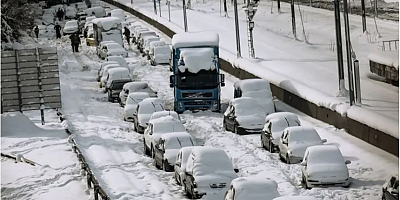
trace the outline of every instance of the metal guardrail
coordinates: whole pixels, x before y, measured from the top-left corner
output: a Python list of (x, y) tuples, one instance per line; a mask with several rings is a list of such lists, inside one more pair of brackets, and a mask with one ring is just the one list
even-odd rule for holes
[[(97, 200), (110, 200), (109, 196), (108, 196), (104, 190), (100, 185), (98, 181), (94, 175), (87, 162), (86, 163), (86, 159), (84, 156), (76, 143), (75, 138), (74, 140), (73, 138), (68, 141), (72, 144), (73, 151), (77, 154), (77, 157), (81, 164), (81, 170), (82, 168), (85, 172), (87, 179), (87, 186), (89, 189), (93, 189), (94, 195), (94, 199)], [(63, 116), (61, 112), (57, 109), (57, 115), (58, 115), (61, 122), (65, 121), (66, 120)], [(68, 128), (64, 131), (69, 135), (73, 134), (72, 133)]]
[(393, 40), (381, 41), (381, 50), (384, 51), (394, 51), (399, 50), (399, 40), (397, 39), (398, 40)]

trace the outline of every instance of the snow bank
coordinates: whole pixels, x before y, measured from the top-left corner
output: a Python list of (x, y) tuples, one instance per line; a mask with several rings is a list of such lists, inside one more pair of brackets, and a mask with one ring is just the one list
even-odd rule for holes
[(391, 66), (397, 69), (398, 71), (399, 67), (399, 51), (378, 51), (380, 52), (375, 52), (368, 55), (368, 59), (371, 61), (389, 66)]
[(208, 33), (202, 32), (204, 33), (179, 33), (174, 35), (172, 39), (172, 46), (175, 48), (189, 47), (200, 46), (219, 46), (219, 35), (216, 33)]
[(102, 27), (106, 30), (109, 30), (115, 25), (119, 26), (117, 25), (121, 24), (121, 20), (119, 18), (115, 17), (107, 17), (103, 18), (97, 18), (92, 20), (92, 22), (98, 26)]
[(216, 68), (214, 62), (213, 63), (214, 57), (214, 53), (212, 48), (196, 48), (194, 49), (181, 49), (180, 58), (179, 64), (183, 61), (185, 65), (178, 65), (180, 66), (178, 68), (180, 72), (184, 72), (187, 70), (192, 73), (196, 73), (203, 69), (206, 70), (213, 70)]

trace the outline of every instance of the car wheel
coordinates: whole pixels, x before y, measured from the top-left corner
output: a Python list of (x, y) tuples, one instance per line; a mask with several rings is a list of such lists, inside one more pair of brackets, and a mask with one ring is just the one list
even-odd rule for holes
[(108, 92), (108, 101), (110, 102), (114, 102), (114, 100), (111, 96), (111, 92), (109, 90)]
[(123, 120), (126, 121), (127, 121), (126, 117), (124, 116)]
[(306, 180), (303, 174), (302, 177), (302, 182), (305, 186), (305, 188), (309, 190), (310, 189), (312, 188), (310, 186), (309, 188)]
[(238, 131), (236, 123), (234, 126), (234, 131), (232, 131), (236, 134), (238, 134)]
[(262, 137), (260, 137), (261, 144), (261, 148), (265, 148), (264, 143)]
[(144, 149), (144, 153), (145, 155), (149, 155), (149, 152), (146, 146), (145, 140), (143, 140)]
[(289, 154), (288, 156), (287, 154), (285, 159), (287, 164), (291, 164)]
[(269, 145), (269, 149), (270, 153), (274, 153), (274, 150), (272, 142), (270, 140)]

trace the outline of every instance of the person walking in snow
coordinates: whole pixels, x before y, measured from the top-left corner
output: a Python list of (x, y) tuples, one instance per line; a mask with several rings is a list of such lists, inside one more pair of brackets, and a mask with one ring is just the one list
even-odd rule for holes
[(128, 43), (129, 46), (130, 44), (130, 30), (126, 27), (124, 27), (124, 34)]
[(73, 52), (79, 52), (79, 48), (78, 50), (80, 43), (80, 39), (77, 33), (74, 33), (69, 37), (71, 41), (71, 44)]
[(62, 13), (61, 8), (58, 8), (56, 15), (57, 15), (59, 21), (62, 21)]
[(56, 37), (57, 39), (61, 38), (61, 30), (62, 28), (57, 22), (55, 26), (54, 27), (54, 28), (56, 31)]
[(37, 39), (39, 34), (39, 29), (37, 25), (34, 27), (34, 31), (35, 33)]

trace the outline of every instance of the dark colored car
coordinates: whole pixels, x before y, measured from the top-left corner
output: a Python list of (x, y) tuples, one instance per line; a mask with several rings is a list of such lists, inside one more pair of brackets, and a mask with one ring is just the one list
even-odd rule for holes
[(399, 198), (398, 190), (399, 184), (399, 179), (397, 174), (396, 176), (392, 176), (384, 185), (382, 189), (382, 200), (398, 200)]
[(122, 79), (120, 80), (112, 80), (110, 87), (107, 88), (108, 94), (108, 101), (113, 102), (116, 100), (114, 99), (119, 99), (119, 94), (122, 90), (124, 84), (133, 80), (129, 79)]

